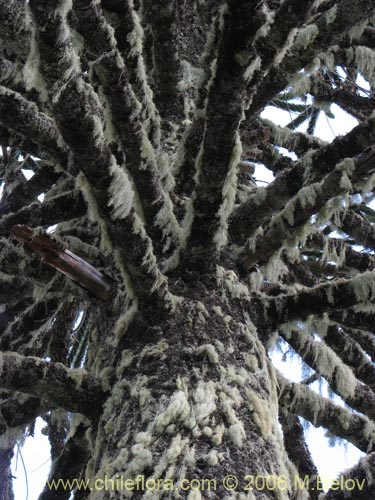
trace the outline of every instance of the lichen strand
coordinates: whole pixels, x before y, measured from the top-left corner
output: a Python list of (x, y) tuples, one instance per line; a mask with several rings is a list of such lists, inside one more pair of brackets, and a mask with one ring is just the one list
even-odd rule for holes
[[(208, 294), (201, 301), (185, 300), (174, 318), (141, 334), (134, 322), (123, 337), (123, 354), (117, 368), (118, 381), (105, 405), (97, 437), (90, 437), (93, 454), (86, 471), (86, 477), (106, 477), (115, 479), (117, 475), (134, 479), (139, 474), (155, 479), (171, 479), (175, 485), (185, 478), (215, 479), (225, 476), (231, 469), (243, 477), (247, 474), (288, 474), (281, 436), (278, 430), (276, 380), (262, 344), (257, 340), (256, 329), (249, 319), (242, 323), (235, 321), (236, 315), (227, 302)], [(125, 492), (100, 492), (100, 498), (192, 498), (189, 491), (170, 492), (153, 490)], [(265, 499), (287, 499), (288, 492), (268, 492)], [(218, 479), (212, 498), (226, 497)], [(91, 498), (99, 498), (99, 493), (92, 493)], [(247, 444), (250, 438), (253, 444), (250, 448)]]

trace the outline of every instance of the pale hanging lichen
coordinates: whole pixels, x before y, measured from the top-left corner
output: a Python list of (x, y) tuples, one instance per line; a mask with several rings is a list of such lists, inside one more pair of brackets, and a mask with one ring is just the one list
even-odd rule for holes
[(294, 44), (296, 48), (305, 48), (312, 43), (318, 34), (319, 32), (318, 28), (316, 24), (312, 24), (303, 28), (299, 31)]
[(220, 223), (219, 228), (214, 237), (214, 240), (219, 250), (224, 246), (225, 246), (228, 240), (227, 232), (228, 228), (228, 220), (234, 206), (234, 203), (237, 190), (237, 171), (242, 152), (242, 145), (239, 134), (237, 133), (234, 147), (232, 153), (227, 176), (222, 189), (222, 203), (217, 216), (220, 218)]

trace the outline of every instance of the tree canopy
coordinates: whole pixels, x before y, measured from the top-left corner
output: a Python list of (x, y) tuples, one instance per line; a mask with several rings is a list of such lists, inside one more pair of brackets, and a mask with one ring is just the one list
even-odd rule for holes
[[(0, 0), (0, 184), (0, 395), (0, 496), (12, 499), (10, 462), (15, 441), (32, 430), (35, 418), (43, 415), (51, 444), (52, 478), (92, 477), (103, 473), (133, 478), (141, 471), (157, 478), (189, 471), (215, 478), (231, 469), (239, 475), (261, 455), (265, 473), (282, 475), (285, 462), (289, 476), (308, 477), (311, 485), (318, 472), (306, 445), (300, 417), (355, 445), (368, 455), (344, 477), (367, 480), (363, 491), (345, 492), (345, 498), (368, 500), (374, 496), (375, 418), (375, 211), (373, 207), (375, 178), (375, 5), (367, 0), (191, 0)], [(274, 368), (268, 353), (282, 338), (310, 369), (308, 378), (293, 384)], [(319, 116), (332, 117), (334, 103), (359, 122), (350, 132), (327, 143), (314, 135)], [(341, 406), (310, 388), (313, 381), (324, 380), (346, 405)], [(266, 107), (290, 113), (290, 123), (283, 128), (261, 115)], [(295, 493), (292, 483), (285, 492), (263, 491), (264, 498), (290, 500)], [(274, 179), (265, 186), (256, 181), (259, 164), (267, 169)], [(40, 499), (69, 498), (69, 490), (52, 491), (46, 487)], [(106, 496), (77, 490), (74, 498), (113, 498)], [(330, 489), (325, 500), (343, 499), (343, 491)], [(304, 494), (316, 500), (320, 492), (309, 488)], [(182, 492), (180, 498), (201, 499)], [(238, 494), (227, 498), (258, 498)], [(203, 498), (225, 498), (219, 493)]]

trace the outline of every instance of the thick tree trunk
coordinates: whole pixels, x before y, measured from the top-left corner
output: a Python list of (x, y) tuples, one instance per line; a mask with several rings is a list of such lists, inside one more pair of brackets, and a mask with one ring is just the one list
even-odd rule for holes
[[(238, 498), (230, 489), (250, 495), (256, 476), (260, 477), (257, 484), (265, 499), (288, 499), (292, 497), (288, 485), (292, 485), (293, 471), (286, 458), (278, 425), (278, 409), (277, 384), (274, 370), (250, 320), (246, 320), (242, 310), (231, 310), (217, 295), (195, 290), (202, 300), (184, 300), (173, 317), (151, 325), (132, 325), (121, 340), (122, 355), (117, 367), (112, 393), (106, 403), (97, 432), (90, 433), (92, 456), (86, 468), (86, 477), (99, 479), (95, 486), (107, 484), (108, 488), (135, 488), (126, 492), (97, 491), (90, 494), (89, 498)], [(279, 481), (279, 487), (272, 491), (272, 480)], [(260, 475), (270, 482), (267, 490)]]

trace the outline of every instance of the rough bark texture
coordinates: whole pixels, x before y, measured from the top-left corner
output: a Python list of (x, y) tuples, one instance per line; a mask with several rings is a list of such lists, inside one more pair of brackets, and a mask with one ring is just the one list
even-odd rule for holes
[[(34, 420), (40, 416), (45, 420), (51, 447), (52, 467), (40, 500), (132, 498), (136, 499), (317, 500), (319, 473), (308, 449), (299, 416), (356, 446), (367, 455), (322, 497), (326, 499), (370, 500), (375, 495), (375, 392), (375, 212), (370, 204), (374, 200), (375, 138), (374, 98), (375, 34), (373, 2), (362, 0), (322, 1), (278, 0), (167, 0), (0, 0), (0, 407), (0, 498), (13, 499), (10, 464), (15, 443), (32, 431)], [(317, 119), (336, 103), (359, 122), (353, 130), (329, 143), (314, 136)], [(288, 380), (273, 366), (271, 349), (285, 341), (312, 375), (296, 384)], [(291, 114), (288, 127), (279, 126), (260, 115), (267, 105)], [(312, 383), (321, 379), (347, 404), (344, 408), (318, 393)], [(266, 187), (256, 181), (258, 165), (264, 165), (275, 178)], [(367, 81), (366, 88), (359, 87), (358, 74)]]

